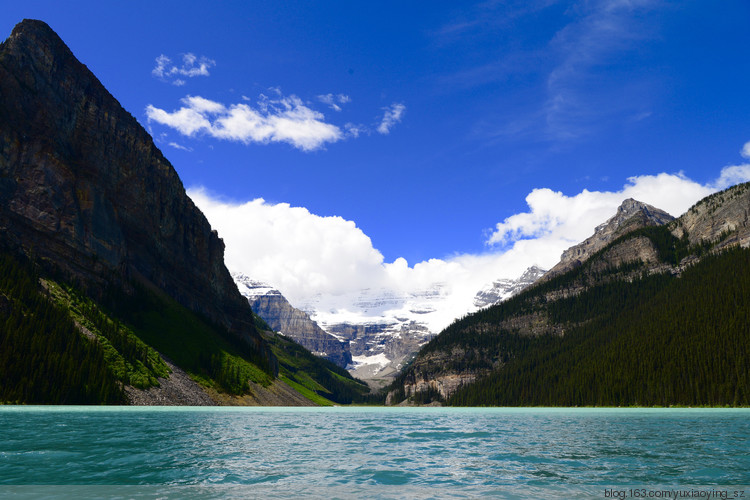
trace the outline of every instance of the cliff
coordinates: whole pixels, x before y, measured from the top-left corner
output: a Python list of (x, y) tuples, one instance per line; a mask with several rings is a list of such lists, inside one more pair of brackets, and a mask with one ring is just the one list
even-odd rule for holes
[(715, 241), (717, 249), (726, 248), (733, 245), (739, 245), (746, 248), (750, 245), (750, 183), (745, 183), (733, 187), (705, 198), (696, 204), (680, 217), (675, 226), (673, 233), (678, 237), (686, 236), (689, 242), (694, 245), (706, 241)]
[(22, 252), (59, 270), (94, 293), (100, 293), (111, 284), (127, 290), (134, 282), (159, 290), (250, 344), (274, 367), (274, 357), (254, 327), (251, 309), (238, 291), (223, 262), (224, 244), (185, 192), (179, 177), (140, 124), (129, 114), (44, 22), (24, 19), (0, 47), (0, 227), (4, 247)]
[(675, 219), (670, 214), (652, 206), (632, 199), (627, 199), (619, 206), (615, 215), (596, 228), (594, 234), (579, 244), (575, 245), (563, 252), (560, 262), (547, 272), (542, 279), (546, 280), (577, 267), (618, 237), (639, 228), (666, 224)]
[(284, 296), (278, 291), (261, 282), (256, 281), (242, 274), (237, 274), (233, 276), (243, 296), (247, 298), (253, 310), (257, 314), (274, 330), (290, 338), (316, 355), (325, 358), (342, 368), (352, 365), (352, 357), (348, 342), (344, 342), (325, 331), (306, 313), (292, 306)]

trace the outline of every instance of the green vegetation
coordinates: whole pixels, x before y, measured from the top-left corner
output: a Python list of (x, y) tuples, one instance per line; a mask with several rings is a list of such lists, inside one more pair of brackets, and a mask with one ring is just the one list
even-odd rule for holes
[[(248, 343), (187, 309), (162, 293), (137, 286), (128, 295), (109, 287), (109, 293), (96, 302), (73, 286), (42, 276), (31, 263), (1, 253), (0, 261), (0, 402), (56, 404), (122, 404), (127, 401), (122, 386), (127, 385), (143, 389), (158, 386), (158, 378), (168, 376), (169, 370), (160, 353), (182, 368), (201, 385), (227, 394), (242, 395), (251, 393), (248, 381), (267, 387), (275, 380), (271, 367)], [(317, 358), (296, 343), (274, 334), (269, 334), (266, 339), (278, 360), (281, 379), (312, 401), (324, 405), (360, 402), (366, 400), (369, 389), (363, 382), (354, 380), (346, 371), (327, 361)], [(269, 328), (260, 318), (254, 317), (256, 328)]]
[(355, 379), (345, 370), (327, 360), (318, 358), (302, 347), (289, 339), (269, 332), (266, 337), (279, 361), (279, 371), (281, 379), (309, 399), (318, 404), (329, 405), (333, 403), (340, 404), (361, 403), (368, 399), (369, 387), (363, 382)]
[(700, 263), (686, 270), (680, 278), (664, 275), (645, 276), (630, 283), (614, 282), (593, 288), (575, 298), (555, 302), (549, 314), (569, 328), (563, 337), (545, 336), (527, 339), (526, 345), (513, 345), (511, 358), (506, 364), (475, 383), (458, 391), (447, 403), (455, 405), (540, 405), (567, 406), (590, 405), (610, 406), (725, 405), (750, 406), (750, 250), (735, 248), (719, 255), (705, 257)]
[(37, 271), (32, 264), (2, 253), (0, 260), (0, 402), (31, 404), (120, 404), (125, 402), (125, 396), (114, 374), (108, 367), (104, 352), (100, 344), (87, 340), (76, 328), (66, 308), (52, 302), (40, 292)]
[(93, 301), (70, 286), (62, 286), (52, 281), (43, 280), (44, 285), (56, 303), (68, 310), (71, 317), (77, 324), (93, 334), (103, 351), (105, 361), (116, 378), (125, 384), (141, 389), (145, 389), (159, 385), (157, 378), (165, 378), (171, 372), (157, 352), (142, 341), (127, 327), (106, 315)]
[(141, 340), (182, 368), (202, 385), (231, 394), (241, 395), (249, 392), (248, 380), (268, 387), (274, 378), (266, 362), (245, 342), (233, 336), (224, 329), (199, 316), (165, 295), (136, 286), (132, 294), (115, 293), (105, 300), (110, 316), (119, 318)]

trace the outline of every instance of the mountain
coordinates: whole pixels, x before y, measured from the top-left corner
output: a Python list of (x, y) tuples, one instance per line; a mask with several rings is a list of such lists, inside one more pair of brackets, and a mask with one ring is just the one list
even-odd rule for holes
[(657, 210), (630, 200), (587, 241), (565, 252), (557, 271), (510, 299), (454, 322), (420, 350), (415, 360), (391, 386), (388, 403), (424, 403), (436, 400), (455, 405), (747, 405), (750, 401), (750, 294), (750, 231), (747, 214), (750, 207), (750, 184), (741, 184), (702, 200), (679, 218), (661, 225), (649, 215)]
[[(13, 357), (3, 361), (0, 400), (23, 402), (151, 402), (175, 404), (181, 401), (256, 404), (261, 401), (289, 404), (351, 400), (353, 394), (367, 390), (344, 371), (301, 353), (298, 348), (265, 332), (224, 265), (224, 243), (186, 194), (178, 175), (140, 124), (129, 114), (44, 22), (24, 19), (0, 46), (0, 257), (6, 262), (0, 295), (0, 309), (8, 316), (0, 331), (3, 353)], [(44, 345), (44, 338), (55, 332), (60, 342)], [(55, 322), (44, 319), (61, 315), (68, 319)], [(100, 387), (83, 394), (80, 386)]]
[[(413, 294), (395, 294), (390, 290), (366, 289), (345, 301), (353, 305), (353, 311), (332, 306), (323, 301), (311, 300), (301, 306), (300, 310), (325, 332), (342, 344), (350, 360), (347, 367), (352, 375), (368, 382), (374, 387), (380, 387), (391, 382), (393, 378), (411, 358), (417, 350), (433, 336), (426, 316), (436, 311), (429, 302), (439, 296), (439, 290)], [(264, 300), (271, 302), (278, 300), (268, 295)], [(293, 338), (297, 335), (289, 328), (287, 333)]]
[(474, 299), (474, 304), (477, 308), (481, 308), (496, 304), (513, 296), (516, 295), (540, 279), (546, 272), (537, 266), (530, 266), (518, 279), (502, 279), (496, 280), (478, 292)]
[[(269, 285), (236, 272), (233, 276), (242, 294), (246, 296), (257, 313), (276, 330), (280, 331), (317, 354), (348, 368), (351, 374), (360, 379), (368, 381), (373, 387), (381, 387), (391, 382), (412, 359), (421, 346), (431, 339), (440, 324), (446, 321), (445, 305), (447, 298), (445, 287), (439, 283), (427, 289), (410, 293), (373, 288), (363, 290), (345, 300), (352, 308), (343, 308), (314, 299), (301, 306), (310, 314), (293, 307), (280, 292)], [(497, 280), (477, 293), (473, 304), (467, 299), (465, 309), (457, 313), (463, 314), (508, 298), (532, 283), (544, 273), (539, 267), (528, 268), (518, 279)]]
[(563, 252), (560, 262), (551, 269), (544, 278), (548, 279), (561, 274), (580, 265), (593, 255), (619, 236), (642, 227), (662, 225), (673, 220), (673, 216), (659, 209), (644, 203), (631, 199), (626, 199), (618, 208), (616, 214), (605, 222), (595, 228), (594, 234), (579, 244), (574, 246)]
[(274, 330), (292, 339), (316, 355), (325, 358), (339, 366), (345, 368), (353, 364), (349, 344), (326, 332), (313, 321), (307, 313), (293, 307), (283, 295), (277, 290), (264, 283), (254, 280), (243, 274), (233, 274), (234, 280), (243, 296), (247, 298), (254, 312), (258, 315)]
[(0, 211), (0, 222), (7, 244), (51, 262), (88, 287), (101, 289), (108, 279), (123, 284), (132, 279), (158, 288), (185, 306), (222, 325), (251, 344), (272, 362), (272, 356), (249, 320), (248, 307), (237, 290), (223, 262), (224, 244), (187, 195), (177, 174), (155, 145), (146, 131), (117, 102), (86, 67), (78, 62), (59, 37), (43, 22), (27, 20), (17, 25), (0, 49), (0, 162), (0, 192), (4, 201)]

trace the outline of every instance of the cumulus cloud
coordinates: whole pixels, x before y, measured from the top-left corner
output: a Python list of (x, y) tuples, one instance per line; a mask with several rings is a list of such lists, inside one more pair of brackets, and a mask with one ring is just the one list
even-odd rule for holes
[(389, 134), (391, 128), (402, 120), (404, 114), (406, 109), (405, 105), (399, 103), (395, 103), (384, 109), (384, 114), (378, 127), (377, 130), (380, 134)]
[(379, 283), (382, 273), (383, 255), (374, 248), (370, 239), (353, 222), (336, 216), (324, 217), (313, 214), (303, 207), (293, 207), (286, 203), (272, 204), (262, 199), (241, 203), (222, 201), (202, 189), (189, 189), (188, 194), (205, 214), (226, 243), (225, 260), (230, 270), (241, 271), (254, 278), (265, 281), (282, 290), (298, 302), (317, 293), (336, 295), (350, 291), (353, 284), (364, 287)]
[(722, 190), (739, 183), (747, 182), (750, 178), (750, 164), (743, 164), (741, 165), (729, 166), (722, 169), (720, 177), (712, 184), (713, 190)]
[[(487, 244), (504, 246), (522, 239), (558, 239), (569, 246), (584, 239), (592, 234), (595, 227), (613, 214), (624, 199), (633, 198), (660, 208), (675, 216), (679, 216), (698, 200), (716, 190), (715, 183), (705, 186), (688, 179), (682, 174), (670, 174), (662, 173), (654, 176), (636, 176), (629, 178), (621, 190), (612, 192), (589, 191), (584, 189), (581, 193), (571, 196), (545, 188), (535, 189), (525, 198), (530, 211), (513, 215), (498, 224), (487, 240)], [(720, 179), (728, 175), (727, 169), (723, 169)]]
[(342, 111), (341, 105), (348, 103), (352, 100), (349, 96), (343, 94), (339, 94), (335, 95), (330, 93), (328, 94), (318, 96), (318, 100), (323, 103), (327, 105), (332, 109), (338, 112)]
[(221, 139), (241, 142), (266, 144), (272, 142), (284, 142), (304, 151), (316, 150), (328, 143), (336, 142), (344, 138), (344, 134), (340, 128), (325, 121), (324, 115), (308, 107), (297, 97), (293, 95), (286, 97), (280, 95), (272, 99), (262, 94), (254, 107), (245, 103), (232, 104), (228, 106), (199, 96), (187, 96), (180, 101), (183, 105), (180, 109), (169, 112), (151, 105), (147, 105), (146, 112), (149, 122), (155, 122), (170, 127), (187, 136), (202, 134)]
[(746, 159), (750, 159), (750, 141), (744, 144), (742, 149), (740, 153), (742, 157)]
[(210, 76), (209, 69), (217, 64), (215, 61), (203, 56), (198, 57), (191, 53), (187, 53), (182, 55), (182, 66), (175, 65), (169, 57), (162, 54), (155, 59), (156, 65), (152, 71), (152, 75), (164, 81), (171, 81), (172, 85), (183, 86), (186, 82), (183, 78), (191, 78), (199, 76)]
[(563, 251), (593, 234), (595, 227), (611, 217), (624, 199), (634, 198), (679, 216), (701, 198), (717, 190), (731, 178), (740, 181), (750, 180), (750, 170), (725, 167), (716, 180), (705, 185), (696, 182), (679, 173), (637, 176), (632, 177), (617, 191), (582, 191), (571, 196), (545, 188), (534, 189), (526, 198), (529, 210), (507, 218), (496, 226), (487, 239), (488, 246), (482, 253), (430, 259), (410, 265), (403, 257), (387, 263), (371, 240), (354, 222), (338, 217), (323, 217), (310, 213), (307, 209), (283, 203), (272, 204), (260, 199), (239, 203), (222, 200), (202, 189), (190, 189), (189, 194), (227, 244), (225, 258), (228, 268), (268, 283), (279, 289), (297, 308), (313, 303), (330, 311), (362, 312), (358, 293), (365, 289), (377, 290), (398, 297), (415, 297), (427, 290), (439, 293), (435, 313), (424, 314), (424, 320), (436, 331), (473, 309), (473, 299), (476, 293), (493, 280), (519, 277), (525, 269), (533, 265), (548, 269), (557, 263)]

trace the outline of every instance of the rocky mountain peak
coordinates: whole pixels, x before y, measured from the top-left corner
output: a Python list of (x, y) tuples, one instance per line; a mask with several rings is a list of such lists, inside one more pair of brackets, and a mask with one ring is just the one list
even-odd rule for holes
[(164, 293), (251, 344), (273, 365), (276, 361), (253, 325), (252, 312), (237, 288), (223, 262), (224, 244), (189, 197), (172, 165), (166, 160), (149, 135), (75, 56), (47, 24), (27, 19), (15, 27), (10, 38), (0, 45), (0, 232), (3, 246), (32, 255), (36, 261), (45, 262), (92, 291), (114, 285), (126, 290), (135, 282)]
[(602, 224), (596, 227), (593, 235), (581, 243), (570, 248), (563, 252), (560, 262), (556, 265), (546, 274), (545, 279), (561, 274), (582, 264), (592, 255), (603, 248), (616, 238), (633, 230), (644, 227), (662, 225), (674, 220), (673, 216), (662, 210), (642, 202), (630, 198), (623, 201), (616, 211), (615, 215)]
[(645, 203), (630, 198), (623, 201), (616, 211), (615, 215), (599, 226), (595, 230), (595, 234), (599, 233), (604, 234), (615, 234), (619, 235), (636, 228), (636, 226), (641, 227), (657, 225), (661, 225), (671, 221), (675, 218), (667, 213), (659, 209)]
[(256, 280), (242, 273), (232, 273), (233, 277), (241, 294), (247, 299), (254, 312), (259, 316), (274, 330), (292, 339), (318, 356), (328, 359), (342, 368), (346, 368), (352, 364), (352, 357), (348, 343), (325, 331), (303, 311), (292, 306), (280, 291), (264, 282)]

